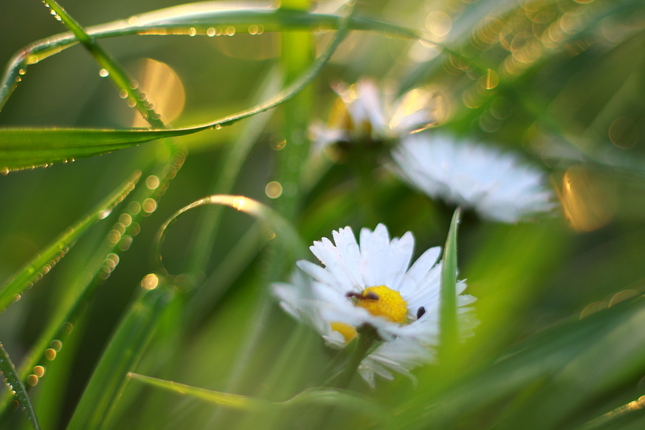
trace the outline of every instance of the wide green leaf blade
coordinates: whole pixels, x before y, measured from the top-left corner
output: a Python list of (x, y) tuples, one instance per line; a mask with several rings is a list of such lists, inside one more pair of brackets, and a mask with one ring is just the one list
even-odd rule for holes
[(0, 344), (0, 371), (7, 386), (15, 393), (14, 396), (20, 406), (27, 414), (31, 423), (36, 430), (40, 428), (32, 405), (28, 395), (24, 384), (23, 384), (17, 371), (9, 356), (1, 343)]
[(28, 288), (40, 279), (45, 274), (60, 260), (79, 237), (91, 226), (98, 221), (105, 218), (116, 205), (123, 200), (134, 187), (140, 176), (140, 172), (137, 172), (122, 185), (80, 220), (70, 227), (58, 237), (44, 250), (23, 267), (18, 273), (0, 288), (0, 312), (17, 299)]

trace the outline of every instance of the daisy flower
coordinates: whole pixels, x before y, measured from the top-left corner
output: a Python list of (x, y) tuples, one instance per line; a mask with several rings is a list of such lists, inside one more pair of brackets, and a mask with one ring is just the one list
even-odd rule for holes
[(527, 165), (516, 154), (506, 153), (487, 146), (466, 141), (460, 142), (445, 134), (436, 134), (421, 133), (406, 136), (392, 152), (397, 172), (414, 187), (433, 198), (440, 198), (446, 201), (463, 207), (472, 208), (485, 218), (501, 222), (514, 223), (527, 216), (550, 211), (555, 206), (553, 192), (545, 186), (546, 180), (544, 173), (534, 167)]
[(333, 144), (345, 144), (360, 143), (370, 145), (376, 145), (399, 137), (404, 134), (429, 127), (436, 122), (435, 104), (431, 93), (420, 89), (411, 90), (394, 103), (387, 103), (386, 99), (377, 85), (372, 79), (364, 78), (353, 85), (338, 84), (334, 89), (339, 98), (333, 106), (327, 126), (319, 123), (310, 127), (314, 142), (314, 151), (318, 152)]
[[(278, 283), (271, 286), (283, 309), (297, 319), (311, 324), (323, 337), (328, 345), (335, 348), (342, 348), (359, 334), (357, 329), (365, 325), (373, 326), (383, 342), (361, 362), (358, 372), (373, 387), (375, 373), (387, 379), (393, 379), (392, 371), (408, 375), (411, 369), (434, 359), (434, 346), (438, 344), (441, 262), (437, 262), (441, 251), (440, 247), (429, 248), (410, 266), (414, 245), (414, 238), (410, 232), (390, 240), (388, 231), (382, 223), (373, 231), (363, 228), (360, 233), (360, 245), (356, 240), (351, 227), (332, 232), (334, 243), (325, 237), (309, 248), (325, 267), (301, 259), (297, 264), (301, 270), (294, 273), (290, 283)], [(474, 297), (462, 294), (466, 287), (464, 280), (457, 283), (457, 300), (461, 333), (467, 335), (477, 322), (467, 305), (475, 301)]]

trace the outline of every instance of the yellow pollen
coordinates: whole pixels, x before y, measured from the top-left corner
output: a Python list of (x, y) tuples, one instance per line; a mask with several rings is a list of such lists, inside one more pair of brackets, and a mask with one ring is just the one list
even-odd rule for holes
[(402, 324), (407, 322), (407, 315), (408, 311), (406, 302), (398, 291), (393, 290), (386, 286), (382, 285), (380, 286), (369, 287), (362, 291), (360, 295), (354, 297), (357, 299), (355, 304), (368, 310), (372, 315), (381, 316), (390, 321)]
[(332, 330), (340, 333), (345, 339), (345, 343), (348, 343), (352, 340), (357, 336), (357, 330), (352, 326), (344, 323), (338, 322), (332, 322), (331, 325)]

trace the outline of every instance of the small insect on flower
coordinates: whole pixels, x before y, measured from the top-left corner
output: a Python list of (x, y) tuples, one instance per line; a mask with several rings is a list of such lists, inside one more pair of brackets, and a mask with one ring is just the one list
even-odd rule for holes
[[(330, 347), (342, 348), (361, 333), (359, 328), (366, 325), (372, 326), (383, 342), (360, 363), (359, 372), (370, 385), (375, 386), (375, 373), (387, 379), (393, 379), (392, 371), (410, 375), (409, 371), (420, 364), (430, 362), (434, 359), (433, 347), (437, 345), (439, 331), (438, 314), (442, 263), (437, 261), (441, 251), (438, 246), (427, 250), (410, 266), (415, 240), (410, 232), (399, 238), (390, 239), (386, 227), (380, 223), (374, 231), (365, 228), (360, 231), (360, 244), (356, 239), (351, 228), (347, 227), (333, 232), (334, 244), (327, 238), (315, 242), (310, 249), (325, 267), (301, 260), (297, 264), (301, 271), (294, 272), (291, 282), (274, 284), (272, 288), (284, 310), (299, 320), (309, 323), (321, 334)], [(462, 294), (467, 286), (463, 280), (457, 283), (457, 298), (461, 334), (466, 336), (477, 323), (468, 305), (476, 300), (473, 296)]]

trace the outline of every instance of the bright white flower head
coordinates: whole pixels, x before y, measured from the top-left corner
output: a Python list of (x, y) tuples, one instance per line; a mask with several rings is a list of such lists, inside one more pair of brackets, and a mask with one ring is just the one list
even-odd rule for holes
[(515, 223), (524, 217), (550, 211), (555, 206), (553, 193), (545, 185), (546, 179), (544, 174), (537, 168), (524, 164), (520, 158), (513, 154), (500, 152), (496, 149), (466, 141), (458, 142), (450, 135), (434, 133), (419, 133), (405, 137), (392, 153), (397, 166), (397, 172), (413, 186), (433, 198), (440, 198), (457, 205), (475, 209), (482, 217), (502, 222)]
[[(333, 232), (334, 245), (327, 237), (309, 247), (325, 267), (303, 260), (296, 263), (303, 272), (295, 272), (291, 282), (274, 284), (273, 292), (280, 299), (282, 308), (297, 319), (312, 324), (331, 347), (342, 348), (357, 335), (356, 328), (369, 323), (384, 341), (361, 362), (358, 371), (370, 385), (374, 387), (374, 373), (391, 380), (393, 371), (409, 375), (409, 370), (434, 358), (433, 346), (437, 346), (439, 334), (439, 309), (441, 262), (437, 262), (441, 250), (438, 246), (427, 250), (410, 266), (415, 240), (410, 232), (399, 238), (390, 239), (386, 227), (380, 223), (374, 231), (364, 228), (360, 231), (360, 246), (350, 226)], [(467, 335), (477, 322), (467, 305), (475, 301), (474, 297), (462, 294), (466, 287), (465, 281), (459, 281), (456, 289), (461, 333)]]
[(377, 85), (372, 79), (363, 78), (353, 85), (349, 86), (342, 84), (337, 85), (334, 89), (339, 97), (333, 108), (327, 125), (314, 124), (311, 129), (314, 141), (314, 151), (320, 151), (333, 143), (356, 143), (371, 144), (380, 143), (397, 138), (404, 134), (428, 127), (436, 122), (435, 104), (431, 93), (420, 89), (411, 90), (394, 103), (388, 103)]

